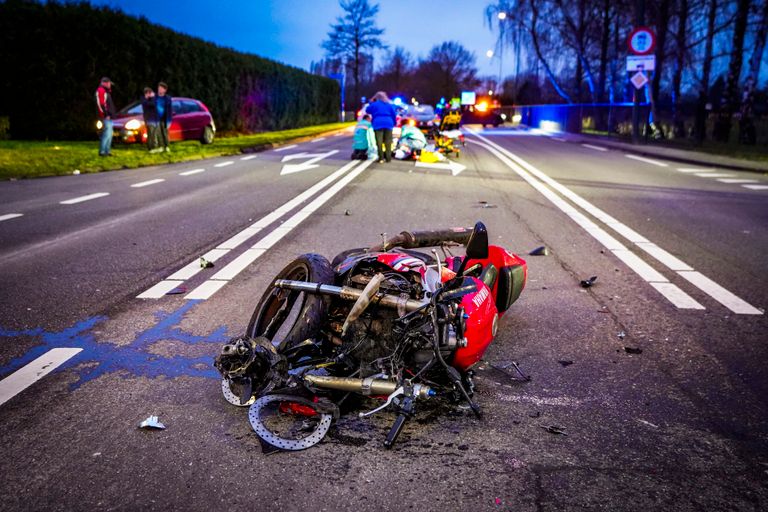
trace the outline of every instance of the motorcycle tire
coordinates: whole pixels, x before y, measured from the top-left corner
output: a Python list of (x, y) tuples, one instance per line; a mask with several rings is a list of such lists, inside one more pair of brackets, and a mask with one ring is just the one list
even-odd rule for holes
[(281, 270), (266, 290), (254, 311), (247, 329), (248, 337), (265, 337), (273, 343), (279, 352), (297, 345), (312, 337), (317, 333), (326, 314), (328, 299), (320, 295), (275, 288), (274, 281), (282, 279), (313, 282), (323, 284), (333, 284), (335, 274), (328, 260), (322, 254), (303, 254)]

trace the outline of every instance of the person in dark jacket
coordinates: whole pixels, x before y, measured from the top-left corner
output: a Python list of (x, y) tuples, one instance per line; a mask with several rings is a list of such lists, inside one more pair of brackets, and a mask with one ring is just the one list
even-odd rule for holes
[(142, 102), (143, 117), (147, 134), (147, 148), (150, 153), (162, 152), (162, 148), (158, 147), (158, 118), (154, 91), (149, 87), (145, 87), (144, 92), (144, 99)]
[(100, 156), (112, 156), (111, 151), (111, 146), (113, 134), (113, 121), (116, 111), (112, 97), (112, 81), (107, 77), (102, 77), (100, 84), (95, 93), (97, 112), (101, 126), (99, 153)]
[(169, 152), (169, 137), (168, 132), (172, 119), (172, 100), (170, 96), (166, 94), (168, 87), (164, 82), (159, 82), (157, 94), (155, 101), (157, 113), (158, 125), (158, 147), (163, 148), (164, 151)]
[(379, 91), (372, 97), (372, 101), (365, 111), (372, 117), (371, 121), (375, 136), (379, 157), (379, 162), (391, 162), (392, 154), (392, 131), (395, 125), (396, 119), (396, 112), (385, 92)]

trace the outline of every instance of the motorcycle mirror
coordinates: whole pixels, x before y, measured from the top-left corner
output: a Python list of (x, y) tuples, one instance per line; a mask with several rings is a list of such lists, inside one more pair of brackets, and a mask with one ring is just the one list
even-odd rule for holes
[(466, 246), (466, 255), (468, 259), (484, 259), (488, 258), (489, 250), (489, 246), (487, 228), (482, 222), (478, 221), (475, 225)]

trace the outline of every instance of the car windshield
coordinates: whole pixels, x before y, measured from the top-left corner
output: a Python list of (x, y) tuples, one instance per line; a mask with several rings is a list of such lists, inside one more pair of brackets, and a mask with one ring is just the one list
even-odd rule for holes
[(434, 116), (434, 110), (432, 106), (426, 105), (421, 105), (415, 106), (413, 105), (408, 107), (407, 115), (415, 117), (430, 117)]
[(129, 105), (118, 112), (118, 115), (139, 115), (143, 113), (141, 102), (136, 102)]

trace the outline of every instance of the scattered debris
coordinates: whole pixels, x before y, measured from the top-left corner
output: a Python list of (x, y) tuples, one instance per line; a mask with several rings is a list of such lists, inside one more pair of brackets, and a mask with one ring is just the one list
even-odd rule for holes
[(480, 207), (483, 208), (497, 208), (497, 205), (493, 204), (484, 204)]
[(210, 268), (214, 267), (214, 263), (205, 259), (204, 257), (200, 257), (199, 262), (201, 268)]
[(575, 362), (572, 360), (558, 360), (559, 363), (564, 367), (566, 367), (571, 365)]
[(102, 452), (96, 452), (92, 454), (92, 457), (98, 457), (102, 455)]
[(181, 285), (177, 287), (167, 292), (166, 291), (166, 295), (172, 295), (183, 294), (187, 292), (187, 287), (183, 285)]
[(568, 435), (565, 430), (561, 427), (553, 425), (540, 425), (540, 427), (544, 429), (550, 433), (558, 435), (562, 435), (566, 436)]
[(150, 416), (144, 420), (139, 424), (138, 428), (153, 429), (162, 429), (160, 430), (166, 429), (165, 425), (160, 422), (158, 416)]
[(597, 276), (593, 276), (588, 279), (587, 279), (580, 281), (580, 285), (584, 288), (588, 288), (592, 286), (595, 282), (597, 280)]
[(627, 334), (623, 331), (620, 331), (617, 335), (618, 339), (622, 340), (625, 339), (626, 335)]
[(351, 213), (349, 209), (345, 209), (344, 214), (346, 216), (351, 216)]
[(527, 415), (531, 418), (537, 418), (541, 416), (541, 412), (539, 411), (535, 411), (528, 414), (530, 415)]
[(529, 252), (529, 255), (536, 256), (547, 256), (549, 255), (549, 251), (547, 247), (545, 246), (540, 246), (536, 248)]
[(632, 347), (624, 346), (626, 347), (623, 347), (625, 352), (629, 354), (640, 354), (644, 351), (640, 348)]
[(659, 428), (659, 426), (650, 422), (640, 419), (635, 419), (640, 423), (649, 426), (653, 428)]
[(465, 444), (461, 445), (460, 445), (457, 447), (459, 451), (460, 450), (464, 451), (469, 450), (469, 446)]

